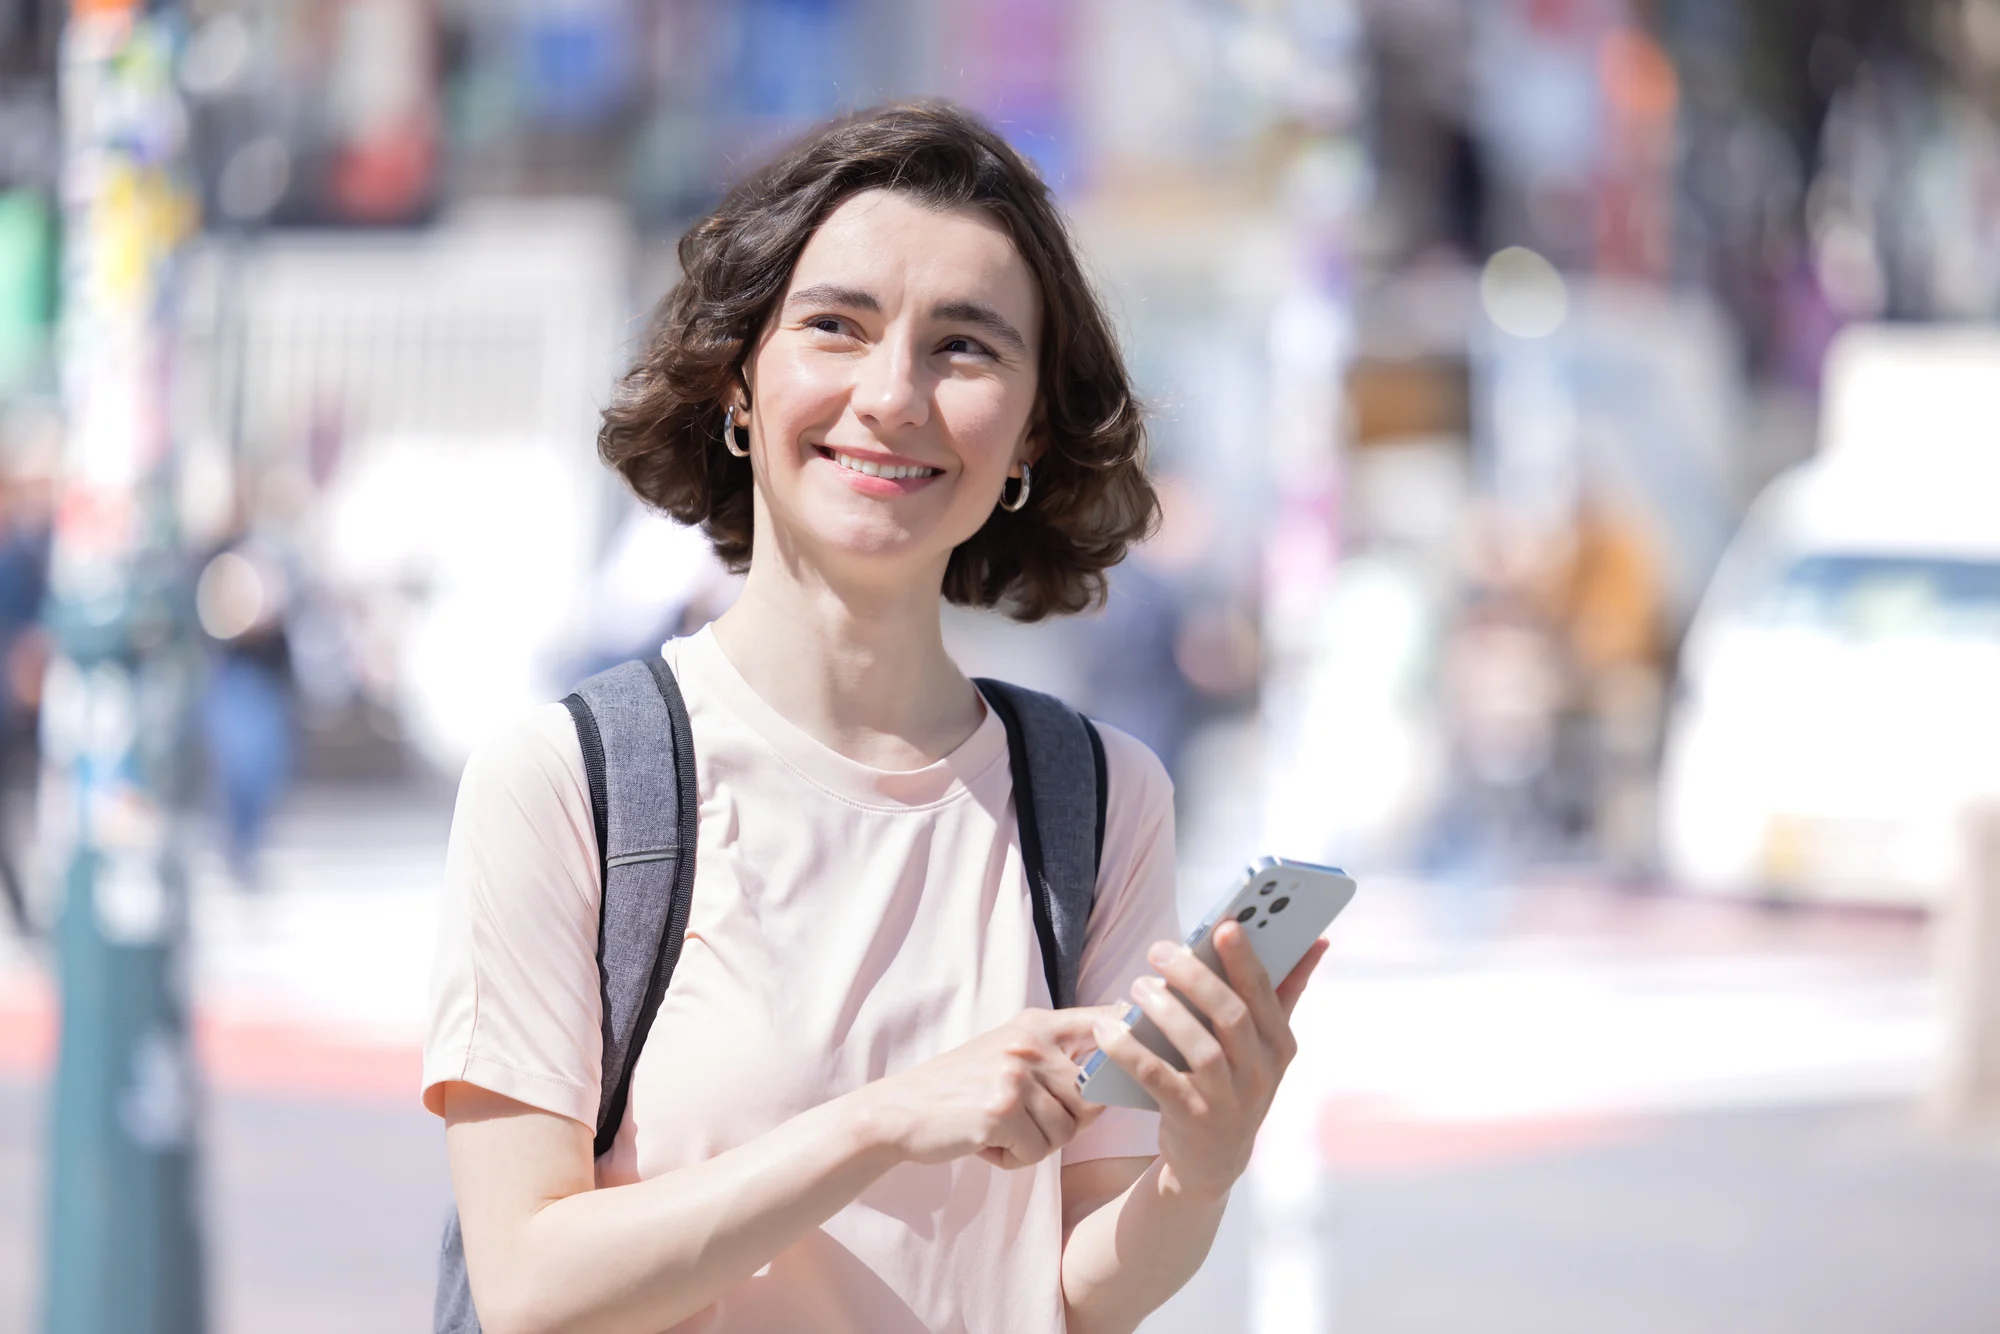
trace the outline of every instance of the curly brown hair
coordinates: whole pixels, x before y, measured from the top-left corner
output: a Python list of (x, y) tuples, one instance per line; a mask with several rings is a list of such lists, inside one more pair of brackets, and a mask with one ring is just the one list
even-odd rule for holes
[(1001, 608), (1020, 621), (1079, 611), (1103, 601), (1106, 572), (1157, 522), (1158, 502), (1145, 473), (1145, 426), (1119, 347), (1041, 178), (1006, 142), (972, 115), (947, 103), (928, 102), (885, 106), (822, 126), (737, 187), (678, 244), (682, 277), (661, 303), (645, 352), (623, 379), (599, 430), (599, 452), (643, 501), (688, 524), (702, 524), (722, 560), (734, 571), (747, 568), (753, 542), (752, 474), (749, 462), (726, 453), (721, 440), (726, 396), (744, 386), (744, 366), (782, 298), (799, 256), (818, 225), (847, 198), (872, 189), (894, 190), (936, 210), (979, 208), (1003, 227), (1038, 282), (1042, 310), (1036, 430), (1045, 449), (1034, 464), (1031, 502), (1017, 514), (998, 510), (950, 556), (942, 592), (954, 604)]

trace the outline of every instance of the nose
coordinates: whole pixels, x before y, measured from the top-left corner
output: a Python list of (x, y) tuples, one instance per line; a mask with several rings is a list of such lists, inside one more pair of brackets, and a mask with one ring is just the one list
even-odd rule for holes
[(923, 425), (929, 417), (931, 386), (910, 339), (892, 336), (881, 340), (865, 354), (851, 400), (854, 411), (872, 431), (887, 433)]

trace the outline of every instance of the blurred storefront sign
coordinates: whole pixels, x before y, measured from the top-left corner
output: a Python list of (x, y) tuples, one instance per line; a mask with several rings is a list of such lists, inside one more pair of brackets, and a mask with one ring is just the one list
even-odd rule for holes
[(407, 0), (331, 0), (314, 5), (222, 5), (202, 8), (191, 31), (179, 81), (190, 102), (196, 165), (206, 198), (222, 224), (393, 225), (423, 221), (437, 204), (444, 151), (437, 7)]
[(841, 74), (851, 69), (854, 55), (850, 49), (853, 9), (848, 0), (749, 0), (732, 8), (738, 42), (734, 63), (735, 78), (719, 92), (731, 96), (742, 113), (755, 120), (787, 122), (796, 125), (834, 112), (842, 103)]
[(517, 40), (525, 107), (530, 122), (565, 128), (601, 126), (623, 108), (631, 91), (635, 57), (633, 7), (628, 0), (546, 0), (520, 7)]
[(31, 385), (42, 376), (54, 313), (56, 285), (56, 230), (53, 209), (41, 191), (25, 188), (0, 191), (0, 400)]
[(1057, 193), (1071, 195), (1081, 188), (1080, 170), (1085, 164), (1075, 150), (1071, 109), (1074, 67), (1073, 38), (1078, 19), (1077, 7), (1063, 0), (1018, 0), (1004, 7), (975, 3), (956, 3), (948, 13), (950, 49), (961, 56), (964, 86), (959, 95), (992, 121), (1017, 149), (1030, 158)]

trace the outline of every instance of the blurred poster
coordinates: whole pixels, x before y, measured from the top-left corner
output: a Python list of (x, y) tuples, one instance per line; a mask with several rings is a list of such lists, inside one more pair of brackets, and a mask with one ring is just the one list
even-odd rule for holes
[(628, 104), (634, 80), (635, 23), (629, 0), (540, 0), (525, 7), (519, 20), (517, 53), (521, 92), (528, 120), (539, 125), (563, 129), (584, 129), (604, 125)]
[(1079, 189), (1070, 99), (1077, 8), (1065, 0), (1015, 0), (1009, 4), (958, 3), (953, 7), (948, 32), (954, 67), (964, 84), (958, 95), (993, 122), (1015, 148), (1031, 159), (1051, 186), (1066, 195)]
[(331, 145), (326, 197), (336, 218), (359, 222), (411, 221), (428, 207), (435, 186), (440, 145), (435, 52), (435, 14), (420, 0), (339, 0), (334, 9), (326, 99)]
[(1599, 63), (1600, 44), (1622, 15), (1624, 0), (1506, 0), (1477, 7), (1473, 59), (1473, 118), (1475, 132), (1499, 174), (1503, 234), (1534, 238), (1560, 267), (1570, 267), (1587, 258), (1593, 237), (1595, 174), (1603, 151), (1605, 131)]

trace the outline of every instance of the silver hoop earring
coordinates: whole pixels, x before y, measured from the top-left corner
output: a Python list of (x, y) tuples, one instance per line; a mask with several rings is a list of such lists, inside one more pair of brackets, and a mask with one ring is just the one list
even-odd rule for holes
[(999, 504), (1000, 508), (1008, 512), (1018, 512), (1025, 507), (1030, 495), (1031, 479), (1031, 466), (1024, 462), (1017, 492), (1011, 502), (1007, 499), (1005, 482)]
[(736, 411), (733, 406), (725, 410), (722, 438), (726, 450), (732, 455), (739, 458), (748, 458), (751, 452), (747, 447), (739, 448), (736, 441), (734, 416)]

